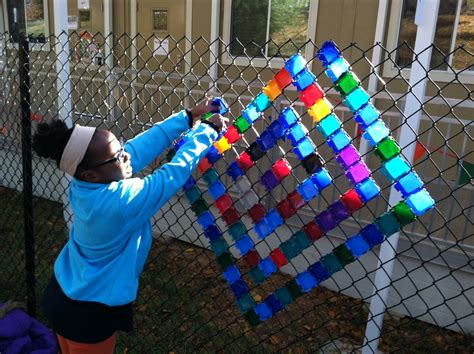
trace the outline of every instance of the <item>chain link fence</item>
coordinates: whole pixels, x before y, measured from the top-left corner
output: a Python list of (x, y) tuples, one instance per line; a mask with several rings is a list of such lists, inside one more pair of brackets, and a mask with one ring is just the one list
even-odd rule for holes
[[(164, 39), (95, 34), (73, 32), (38, 40), (27, 40), (5, 33), (1, 35), (0, 148), (0, 225), (2, 245), (0, 249), (0, 301), (19, 300), (27, 302), (29, 312), (45, 322), (39, 304), (43, 290), (52, 273), (54, 261), (66, 241), (72, 217), (65, 194), (69, 180), (52, 162), (32, 155), (30, 136), (39, 122), (58, 117), (72, 122), (109, 130), (119, 137), (129, 139), (181, 109), (191, 107), (209, 94), (223, 97), (230, 105), (229, 118), (234, 121), (283, 64), (279, 52), (317, 53), (319, 47), (310, 41), (300, 48), (290, 41), (279, 47), (275, 57), (265, 57), (257, 51), (248, 57), (243, 43), (209, 42), (203, 38), (195, 39), (167, 37), (168, 53), (164, 56)], [(135, 303), (135, 332), (119, 336), (117, 352), (150, 353), (169, 351), (360, 351), (363, 345), (379, 258), (379, 247), (375, 248), (293, 303), (269, 320), (255, 326), (250, 325), (241, 314), (205, 237), (183, 193), (179, 193), (153, 219), (154, 243), (141, 279), (138, 299)], [(474, 351), (473, 330), (473, 267), (474, 242), (472, 222), (474, 154), (472, 84), (467, 84), (465, 78), (473, 75), (473, 54), (461, 47), (444, 54), (433, 45), (437, 60), (426, 74), (428, 80), (426, 97), (418, 97), (423, 106), (413, 166), (436, 201), (436, 207), (401, 231), (379, 347), (382, 352), (411, 350), (422, 352), (470, 352)], [(382, 190), (381, 196), (370, 202), (295, 258), (267, 281), (250, 289), (253, 297), (260, 300), (387, 210), (391, 184), (381, 177), (379, 160), (371, 150), (361, 147), (361, 131), (315, 57), (310, 56), (308, 63), (338, 115)], [(318, 198), (307, 204), (281, 228), (255, 245), (259, 253), (265, 255), (287, 239), (350, 187), (332, 152), (323, 142), (295, 89), (288, 88), (275, 100), (262, 119), (249, 129), (214, 167), (242, 215), (243, 208), (226, 171), (230, 163), (260, 135), (285, 107), (292, 105), (300, 114), (334, 181)], [(374, 79), (376, 90), (368, 93), (397, 141), (407, 118), (403, 114), (407, 95), (411, 91), (407, 71), (418, 57), (406, 43), (390, 52), (379, 44), (370, 48), (361, 48), (355, 43), (341, 49), (365, 88)], [(265, 155), (247, 175), (264, 208), (270, 210), (307, 177), (289, 142), (283, 141)], [(256, 182), (282, 155), (292, 164), (292, 178), (268, 193)], [(249, 268), (236, 251), (230, 249), (244, 277), (248, 277)], [(415, 59), (401, 67), (397, 66), (397, 55), (402, 51)], [(451, 80), (440, 82), (432, 78), (438, 69), (451, 74)], [(376, 48), (381, 49), (383, 61), (373, 66), (369, 59)], [(168, 160), (164, 153), (143, 174), (149, 174)], [(230, 48), (243, 48), (238, 60), (230, 54)], [(198, 186), (206, 191), (206, 185), (197, 171)], [(208, 206), (213, 203), (207, 192), (203, 194)], [(455, 70), (452, 65), (454, 55), (458, 58)], [(245, 226), (252, 224), (242, 216)]]

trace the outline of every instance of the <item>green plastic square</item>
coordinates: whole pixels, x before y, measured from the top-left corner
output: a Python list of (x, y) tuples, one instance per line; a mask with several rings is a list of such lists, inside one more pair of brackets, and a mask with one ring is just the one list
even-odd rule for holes
[(385, 236), (389, 236), (399, 231), (401, 227), (401, 226), (393, 212), (390, 211), (385, 213), (378, 217), (375, 221), (375, 223), (379, 229)]
[(298, 231), (298, 232), (294, 234), (292, 238), (294, 238), (298, 246), (299, 253), (300, 253), (305, 249), (310, 246), (310, 242), (308, 238), (304, 232), (302, 231)]
[(293, 298), (291, 294), (287, 288), (285, 287), (283, 287), (276, 290), (275, 293), (276, 296), (281, 303), (286, 306), (286, 305), (290, 304), (293, 300)]
[(249, 293), (246, 294), (237, 299), (237, 301), (240, 311), (244, 313), (250, 310), (254, 307), (255, 303), (255, 301)]
[(340, 78), (335, 87), (335, 89), (339, 92), (344, 95), (347, 95), (356, 88), (360, 85), (360, 81), (355, 74), (349, 71)]
[(259, 284), (265, 280), (265, 277), (263, 272), (259, 267), (255, 267), (249, 271), (249, 274), (253, 281), (257, 284)]
[(229, 227), (228, 231), (232, 238), (232, 239), (236, 241), (243, 237), (247, 232), (245, 225), (242, 222), (238, 221), (230, 227)]
[(211, 243), (211, 248), (217, 256), (221, 255), (222, 254), (228, 250), (229, 246), (226, 241), (222, 238), (219, 239), (215, 241), (216, 242)]
[(295, 299), (302, 295), (303, 294), (295, 279), (293, 279), (288, 282), (287, 282), (285, 286), (292, 296)]
[(250, 125), (246, 119), (242, 116), (240, 116), (235, 120), (234, 125), (236, 127), (240, 134), (242, 134), (247, 131), (250, 127)]
[(295, 257), (299, 254), (299, 249), (298, 244), (294, 238), (293, 237), (281, 244), (280, 248), (287, 259), (289, 260)]
[(332, 274), (342, 269), (343, 266), (337, 257), (333, 252), (330, 253), (322, 257), (320, 262), (321, 262), (323, 266), (327, 269), (330, 274)]
[(207, 211), (209, 208), (207, 204), (203, 198), (201, 197), (202, 198), (198, 198), (191, 206), (191, 210), (198, 216), (205, 211)]
[(256, 313), (254, 309), (251, 309), (244, 314), (244, 318), (246, 319), (248, 323), (252, 325), (256, 325), (260, 323), (260, 321), (259, 317)]
[(377, 156), (383, 161), (386, 161), (392, 158), (400, 153), (400, 148), (396, 142), (391, 137), (387, 137), (379, 143), (376, 147), (374, 151)]
[(408, 224), (412, 222), (417, 218), (409, 206), (403, 201), (401, 201), (392, 209), (397, 219), (400, 223), (403, 226)]
[(354, 261), (355, 259), (353, 256), (352, 252), (348, 249), (346, 245), (343, 243), (336, 247), (333, 252), (341, 263), (344, 266)]
[(220, 266), (223, 272), (227, 267), (231, 265), (233, 265), (232, 255), (228, 252), (223, 253), (217, 257), (217, 262)]

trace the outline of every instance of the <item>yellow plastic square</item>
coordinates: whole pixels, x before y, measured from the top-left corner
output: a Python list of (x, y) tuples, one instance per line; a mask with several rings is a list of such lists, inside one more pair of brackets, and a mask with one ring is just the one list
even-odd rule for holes
[(225, 139), (225, 136), (222, 136), (220, 140), (216, 141), (214, 144), (214, 146), (217, 150), (219, 154), (221, 154), (231, 148), (231, 146), (228, 141), (226, 137)]
[(272, 80), (271, 79), (263, 89), (264, 94), (272, 101), (278, 97), (282, 92), (281, 88), (279, 86), (276, 81)]
[(317, 123), (330, 114), (331, 114), (333, 107), (329, 101), (325, 98), (321, 98), (323, 99), (318, 100), (315, 104), (308, 109), (308, 112), (313, 118), (314, 123)]

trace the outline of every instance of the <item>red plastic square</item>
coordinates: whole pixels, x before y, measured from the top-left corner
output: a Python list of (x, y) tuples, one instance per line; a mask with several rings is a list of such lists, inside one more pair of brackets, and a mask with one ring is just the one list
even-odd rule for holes
[(313, 242), (321, 238), (324, 234), (319, 227), (315, 221), (314, 220), (304, 226), (304, 232), (308, 237)]
[(269, 256), (272, 261), (276, 264), (277, 268), (280, 268), (285, 265), (288, 264), (288, 261), (280, 249), (281, 248), (278, 248), (271, 252)]
[(226, 211), (222, 214), (222, 216), (228, 227), (229, 226), (230, 226), (237, 222), (240, 218), (240, 217), (236, 209), (232, 206)]
[(278, 203), (277, 208), (278, 211), (282, 218), (286, 220), (296, 213), (296, 210), (292, 205), (289, 200), (285, 199), (284, 199)]
[(250, 266), (250, 267), (254, 267), (258, 265), (261, 259), (260, 256), (256, 250), (251, 250), (243, 257), (246, 264)]
[(264, 207), (259, 203), (257, 203), (248, 210), (248, 214), (251, 218), (252, 220), (255, 224), (259, 222), (266, 214), (266, 211)]
[(289, 85), (292, 81), (291, 74), (284, 68), (282, 68), (276, 75), (275, 73), (274, 79), (277, 83), (280, 88), (283, 89)]
[(351, 189), (345, 193), (341, 196), (341, 201), (351, 214), (364, 206), (363, 202), (358, 194), (355, 189)]
[(229, 143), (232, 144), (239, 140), (241, 137), (236, 127), (232, 125), (230, 125), (227, 131), (224, 135)]
[(310, 85), (300, 93), (300, 100), (304, 103), (307, 108), (309, 108), (315, 104), (318, 100), (324, 97), (324, 92), (320, 86), (316, 83), (314, 83)]
[(209, 162), (207, 158), (203, 158), (203, 159), (198, 166), (198, 170), (202, 173), (206, 172), (208, 169), (212, 167), (211, 163)]
[(295, 210), (297, 210), (301, 208), (305, 205), (305, 202), (303, 198), (297, 191), (292, 191), (294, 192), (289, 193), (287, 197), (287, 199), (291, 204)]
[(284, 159), (280, 159), (273, 164), (272, 169), (273, 172), (276, 177), (281, 181), (287, 176), (291, 173), (291, 168), (287, 161)]
[(228, 194), (224, 194), (215, 201), (215, 204), (221, 214), (222, 214), (226, 211), (231, 207), (233, 203), (231, 198)]
[(251, 159), (249, 154), (245, 151), (241, 153), (237, 159), (237, 162), (240, 168), (245, 172), (251, 167), (254, 163)]

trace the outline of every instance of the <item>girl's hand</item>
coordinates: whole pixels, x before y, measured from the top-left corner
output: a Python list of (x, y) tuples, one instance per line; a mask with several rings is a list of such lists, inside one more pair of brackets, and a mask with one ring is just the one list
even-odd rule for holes
[(229, 119), (219, 114), (213, 114), (212, 116), (208, 118), (205, 122), (212, 123), (211, 125), (215, 128), (216, 128), (218, 132), (220, 132), (226, 129), (229, 122)]
[(212, 111), (215, 111), (221, 108), (218, 106), (212, 105), (212, 101), (216, 98), (212, 96), (208, 96), (206, 99), (201, 102), (191, 109), (190, 110), (193, 119), (199, 118), (203, 115)]

